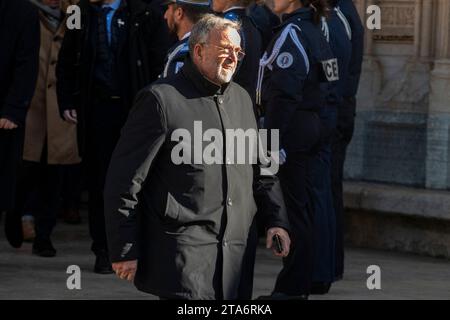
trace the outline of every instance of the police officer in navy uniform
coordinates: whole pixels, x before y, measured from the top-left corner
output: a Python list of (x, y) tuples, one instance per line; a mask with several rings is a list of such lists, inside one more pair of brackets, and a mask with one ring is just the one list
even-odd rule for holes
[(322, 18), (322, 30), (334, 54), (338, 60), (339, 74), (339, 79), (333, 89), (332, 96), (328, 98), (328, 103), (321, 108), (320, 115), (323, 128), (325, 132), (318, 155), (311, 164), (313, 180), (313, 187), (314, 231), (314, 242), (315, 246), (313, 282), (311, 294), (324, 294), (328, 292), (335, 279), (335, 269), (336, 221), (331, 184), (331, 142), (336, 130), (338, 108), (341, 104), (349, 71), (349, 63), (351, 55), (351, 32), (348, 21), (336, 5), (336, 1), (329, 1), (330, 10), (327, 18)]
[[(274, 13), (282, 14), (282, 24), (277, 28), (275, 37), (261, 60), (257, 99), (265, 107), (265, 127), (269, 129), (279, 129), (280, 137), (280, 155), (284, 162), (280, 170), (279, 175), (288, 211), (292, 234), (292, 243), (291, 253), (283, 262), (283, 268), (278, 276), (271, 299), (306, 299), (310, 292), (313, 272), (313, 212), (309, 196), (312, 191), (311, 170), (310, 166), (312, 158), (316, 157), (321, 138), (321, 122), (319, 116), (320, 109), (327, 104), (327, 97), (331, 95), (329, 84), (339, 79), (337, 61), (320, 29), (321, 18), (325, 13), (327, 6), (326, 1), (294, 0), (296, 1), (274, 0)], [(262, 87), (262, 98), (260, 93)]]
[[(241, 24), (240, 37), (241, 35), (241, 46), (246, 55), (239, 65), (233, 80), (244, 88), (249, 94), (252, 99), (254, 106), (255, 113), (258, 118), (258, 112), (256, 108), (256, 88), (259, 66), (259, 60), (262, 55), (262, 40), (261, 35), (254, 22), (247, 14), (247, 8), (255, 1), (249, 0), (212, 0), (212, 5), (213, 11), (220, 14), (227, 19)], [(246, 300), (252, 299), (254, 268), (258, 238), (257, 223), (255, 219), (250, 231), (246, 253), (243, 263), (243, 271), (239, 291), (239, 299)]]
[(191, 29), (204, 15), (210, 11), (210, 4), (209, 0), (169, 0), (162, 2), (161, 6), (167, 6), (164, 16), (166, 20), (169, 29), (172, 34), (175, 34), (178, 39), (177, 43), (169, 49), (165, 65), (164, 70), (160, 77), (165, 78), (169, 76), (177, 74), (183, 65), (186, 58), (189, 52), (189, 47), (188, 43)]
[(338, 107), (338, 112), (337, 133), (333, 139), (332, 152), (332, 187), (336, 217), (336, 223), (337, 227), (336, 232), (336, 280), (342, 279), (344, 271), (344, 217), (343, 194), (342, 184), (343, 174), (343, 170), (347, 148), (353, 136), (356, 105), (356, 98), (362, 66), (364, 45), (364, 28), (360, 17), (352, 0), (337, 0), (337, 6), (346, 18), (349, 24), (351, 31), (351, 40), (352, 50), (350, 59), (348, 76), (345, 81), (342, 104)]

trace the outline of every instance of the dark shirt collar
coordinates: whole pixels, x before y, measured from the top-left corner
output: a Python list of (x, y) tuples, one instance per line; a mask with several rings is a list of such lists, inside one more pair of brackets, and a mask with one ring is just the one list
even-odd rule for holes
[(89, 3), (92, 8), (97, 12), (100, 12), (103, 7), (109, 7), (117, 11), (123, 10), (123, 8), (127, 7), (127, 0), (121, 0), (119, 4), (118, 0), (110, 4), (102, 4), (101, 2), (93, 3)]
[(102, 5), (103, 9), (105, 7), (109, 7), (113, 9), (114, 10), (116, 10), (121, 6), (121, 2), (123, 2), (123, 0), (116, 0), (113, 2), (108, 4), (104, 4)]
[(207, 96), (211, 96), (225, 94), (228, 90), (230, 84), (225, 84), (220, 86), (210, 81), (202, 75), (198, 69), (194, 64), (189, 56), (188, 56), (185, 61), (182, 71), (183, 75), (188, 79), (192, 81), (195, 86), (200, 92), (203, 95)]

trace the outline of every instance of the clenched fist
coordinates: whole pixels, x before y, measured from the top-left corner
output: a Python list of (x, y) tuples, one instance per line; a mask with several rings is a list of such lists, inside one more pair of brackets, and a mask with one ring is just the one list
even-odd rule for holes
[(124, 280), (133, 281), (136, 273), (137, 267), (137, 260), (133, 260), (131, 261), (127, 261), (112, 263), (112, 267), (117, 276)]

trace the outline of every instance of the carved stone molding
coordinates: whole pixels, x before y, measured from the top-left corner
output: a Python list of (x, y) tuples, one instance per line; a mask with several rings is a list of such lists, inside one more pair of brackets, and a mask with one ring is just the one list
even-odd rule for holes
[(373, 38), (375, 41), (380, 42), (413, 43), (415, 38), (416, 6), (416, 0), (382, 0), (377, 2), (381, 9), (381, 30), (374, 31)]

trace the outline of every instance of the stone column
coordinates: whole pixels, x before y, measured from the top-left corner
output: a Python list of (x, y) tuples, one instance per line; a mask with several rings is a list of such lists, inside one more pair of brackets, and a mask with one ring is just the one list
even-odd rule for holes
[(450, 1), (446, 0), (437, 0), (437, 17), (435, 46), (436, 58), (434, 62), (434, 68), (431, 73), (430, 90), (427, 130), (426, 180), (426, 187), (436, 189), (450, 189), (450, 137), (449, 133), (450, 129), (450, 20)]
[(433, 50), (432, 49), (433, 27), (433, 18), (435, 7), (436, 0), (422, 0), (421, 10), (422, 12), (421, 27), (420, 46), (420, 50), (419, 55), (422, 60), (429, 60), (432, 55)]

